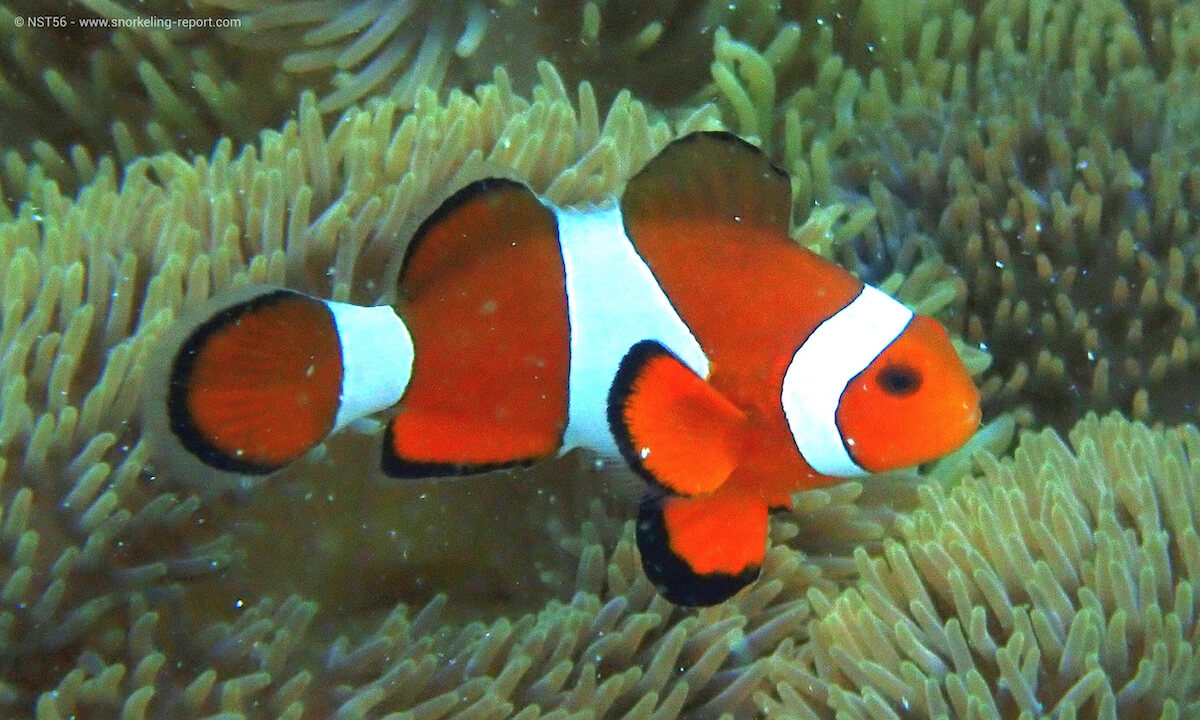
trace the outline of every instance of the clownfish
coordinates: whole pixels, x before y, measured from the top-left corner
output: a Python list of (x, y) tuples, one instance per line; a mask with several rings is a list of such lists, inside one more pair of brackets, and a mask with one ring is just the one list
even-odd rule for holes
[(790, 179), (756, 148), (728, 132), (700, 132), (673, 141), (629, 181), (619, 200), (587, 209), (557, 208), (517, 181), (493, 178), (473, 182), (452, 195), (419, 226), (407, 247), (391, 303), (369, 307), (328, 301), (278, 287), (241, 288), (218, 298), (204, 317), (164, 351), (158, 391), (147, 393), (146, 423), (163, 427), (162, 439), (216, 470), (239, 474), (269, 474), (299, 458), (352, 421), (391, 409), (382, 441), (382, 472), (399, 479), (459, 475), (528, 465), (579, 446), (624, 461), (648, 482), (635, 528), (644, 571), (662, 595), (676, 604), (698, 606), (719, 603), (756, 579), (767, 547), (768, 510), (790, 506), (790, 495), (800, 489), (930, 461), (963, 445), (980, 423), (979, 395), (943, 328), (790, 239)]

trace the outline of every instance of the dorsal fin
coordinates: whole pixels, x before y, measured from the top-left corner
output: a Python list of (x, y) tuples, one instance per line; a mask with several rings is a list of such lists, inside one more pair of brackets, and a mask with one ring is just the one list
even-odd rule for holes
[(790, 181), (786, 173), (773, 165), (761, 150), (729, 132), (696, 132), (677, 139), (668, 145), (628, 182), (621, 201), (621, 209), (632, 237), (643, 220), (665, 217), (685, 217), (707, 225), (722, 227), (734, 232), (740, 227), (758, 231), (777, 230), (780, 238), (787, 241), (791, 211)]
[(412, 297), (438, 278), (440, 273), (466, 263), (486, 263), (490, 249), (498, 249), (531, 239), (557, 238), (557, 222), (552, 210), (543, 204), (532, 190), (523, 184), (506, 178), (487, 178), (467, 185), (450, 196), (417, 229), (406, 251), (399, 275), (399, 287), (402, 296)]

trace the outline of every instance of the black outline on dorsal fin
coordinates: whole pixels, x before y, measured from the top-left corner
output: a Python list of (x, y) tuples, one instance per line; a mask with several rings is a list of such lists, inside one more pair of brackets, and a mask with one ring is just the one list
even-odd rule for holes
[[(680, 137), (670, 143), (629, 180), (621, 199), (622, 212), (626, 217), (626, 227), (633, 238), (635, 231), (629, 219), (637, 220), (639, 198), (629, 192), (638, 193), (642, 183), (657, 181), (663, 195), (671, 194), (671, 201), (653, 197), (647, 200), (662, 200), (661, 207), (655, 205), (655, 212), (704, 218), (711, 217), (728, 224), (744, 222), (751, 225), (779, 228), (780, 240), (789, 242), (792, 202), (790, 178), (786, 172), (773, 164), (762, 150), (734, 134), (724, 131), (699, 131)], [(728, 168), (729, 172), (715, 172), (722, 167)]]
[(662, 512), (662, 495), (647, 494), (640, 503), (636, 528), (636, 540), (640, 553), (643, 570), (661, 595), (674, 604), (691, 607), (710, 606), (723, 602), (757, 579), (761, 570), (761, 564), (750, 566), (736, 575), (720, 572), (702, 574), (694, 572), (685, 560), (672, 551)]
[(557, 236), (557, 219), (552, 210), (542, 204), (538, 196), (528, 185), (513, 179), (502, 177), (489, 177), (471, 182), (450, 195), (429, 215), (421, 223), (413, 234), (405, 251), (397, 276), (397, 287), (403, 286), (406, 281), (411, 259), (424, 244), (427, 236), (432, 229), (463, 206), (478, 197), (502, 188), (515, 188), (523, 191), (544, 207), (555, 228)]

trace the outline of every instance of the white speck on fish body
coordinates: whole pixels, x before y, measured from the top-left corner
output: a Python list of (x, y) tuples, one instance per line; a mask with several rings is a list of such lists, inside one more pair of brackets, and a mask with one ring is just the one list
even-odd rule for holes
[(641, 459), (645, 459), (649, 457), (651, 451), (649, 447), (642, 447), (639, 452)]

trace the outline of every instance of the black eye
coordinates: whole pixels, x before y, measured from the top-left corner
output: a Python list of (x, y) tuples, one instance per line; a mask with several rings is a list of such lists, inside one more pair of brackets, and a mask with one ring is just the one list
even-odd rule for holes
[(905, 397), (915, 392), (920, 388), (922, 381), (921, 374), (915, 369), (906, 365), (893, 364), (883, 368), (877, 376), (877, 381), (880, 387), (887, 393), (896, 397)]

